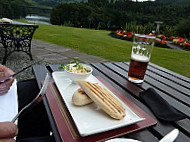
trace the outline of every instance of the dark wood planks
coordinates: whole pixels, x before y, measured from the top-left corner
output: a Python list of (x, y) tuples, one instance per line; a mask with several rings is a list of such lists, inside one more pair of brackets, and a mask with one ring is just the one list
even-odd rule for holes
[[(147, 75), (145, 76), (145, 80), (143, 84), (139, 87), (144, 87), (142, 88), (146, 89), (150, 87), (154, 88), (158, 93), (172, 105), (176, 107), (179, 111), (183, 110), (183, 114), (184, 113), (189, 116), (190, 116), (190, 111), (189, 107), (190, 97), (187, 96), (182, 93), (181, 93), (170, 87), (161, 83), (162, 82), (158, 82), (158, 79), (162, 79), (157, 77), (155, 79), (150, 77), (149, 72), (150, 71), (147, 71)], [(128, 64), (121, 63), (117, 63), (116, 66), (117, 66), (115, 69), (117, 73), (117, 71), (118, 67), (122, 69), (127, 72), (128, 72), (129, 67)], [(125, 76), (126, 73), (124, 74), (123, 75), (121, 71), (118, 72), (125, 77), (127, 79)], [(168, 83), (170, 83), (169, 81)]]
[[(142, 85), (136, 85), (128, 82), (127, 78), (127, 74), (129, 66), (129, 63), (116, 62), (118, 63), (94, 63), (90, 64), (94, 70), (93, 74), (100, 76), (113, 86), (115, 88), (125, 95), (125, 96), (136, 104), (151, 116), (156, 119), (150, 110), (146, 107), (138, 96), (139, 92), (144, 90), (148, 88), (148, 87), (152, 87), (165, 99), (172, 105), (176, 107), (180, 111), (188, 115), (188, 119), (181, 120), (174, 123), (170, 123), (162, 122), (158, 120), (158, 124), (152, 127), (126, 135), (123, 137), (131, 138), (139, 140), (146, 142), (148, 141), (155, 142), (162, 138), (166, 134), (173, 129), (177, 127), (180, 131), (180, 134), (176, 141), (177, 142), (183, 142), (190, 141), (190, 136), (189, 138), (190, 130), (190, 121), (189, 117), (190, 117), (189, 101), (189, 97), (190, 79), (177, 74), (164, 68), (163, 68), (151, 63), (148, 67), (147, 74), (145, 81)], [(35, 71), (40, 76), (46, 72), (50, 72), (59, 70), (56, 68), (60, 65), (51, 65), (45, 72), (43, 68), (36, 68)], [(45, 76), (40, 78), (44, 78)]]
[(151, 62), (148, 67), (148, 70), (156, 74), (157, 74), (162, 77), (167, 79), (168, 80), (177, 84), (180, 86), (183, 86), (185, 88), (190, 89), (189, 83), (185, 81), (180, 79), (177, 77), (172, 75), (167, 72), (164, 72), (167, 70), (164, 71), (158, 68), (155, 68), (155, 67), (151, 65)]
[[(150, 79), (152, 79), (156, 81), (160, 84), (160, 87), (158, 88), (162, 88), (163, 91), (164, 89), (168, 91), (170, 95), (171, 94), (175, 94), (175, 96), (179, 96), (179, 94), (181, 95), (180, 98), (180, 100), (185, 100), (185, 103), (189, 101), (190, 94), (190, 90), (188, 88), (190, 85), (190, 84), (186, 84), (186, 86), (185, 87), (177, 83), (175, 83), (178, 82), (176, 77), (175, 79), (176, 82), (175, 82), (172, 80), (168, 80), (169, 76), (166, 77), (162, 76), (163, 71), (159, 74), (158, 74), (154, 72), (151, 71), (155, 68), (151, 68), (151, 66), (148, 66), (148, 69), (146, 73), (145, 80), (145, 82), (147, 78)], [(127, 68), (127, 72), (129, 67), (124, 66)], [(129, 66), (128, 62), (127, 65)], [(186, 104), (189, 105), (189, 103)], [(182, 97), (184, 98), (181, 98)]]
[[(56, 64), (57, 65), (50, 65), (50, 69), (53, 71), (59, 71), (58, 68), (60, 65)], [(63, 71), (63, 70), (62, 69), (62, 71)]]
[(151, 64), (149, 65), (157, 69), (163, 71), (161, 72), (166, 72), (167, 74), (171, 74), (170, 75), (175, 77), (179, 79), (179, 80), (183, 80), (185, 82), (190, 83), (190, 78), (188, 78), (179, 74), (176, 73), (172, 71), (166, 69), (162, 67), (152, 63), (148, 63)]
[[(141, 89), (135, 85), (130, 83), (124, 78), (120, 76), (113, 71), (112, 71), (108, 68), (107, 68), (102, 64), (98, 63), (94, 63), (96, 64), (91, 65), (103, 74), (101, 77), (105, 76), (111, 80), (112, 82), (114, 79), (114, 83), (121, 87), (120, 88), (117, 87), (115, 88), (118, 89), (120, 92), (121, 88), (123, 89), (129, 93), (131, 93), (126, 96), (127, 97), (131, 96), (137, 98), (135, 99), (139, 100), (138, 94), (143, 90)], [(171, 125), (166, 125), (166, 123), (164, 123), (158, 122), (158, 123), (154, 128), (159, 130), (157, 130), (161, 136), (163, 136), (170, 130), (174, 128), (176, 128)], [(156, 119), (152, 113), (144, 104), (139, 101), (140, 102), (136, 102), (132, 101), (135, 103), (146, 112), (154, 118)], [(123, 94), (126, 95), (126, 93)], [(160, 130), (162, 130), (162, 131), (158, 131)], [(98, 74), (100, 74), (99, 72)]]
[[(173, 101), (171, 97), (170, 100), (170, 101), (174, 102), (172, 103), (174, 107), (175, 106), (176, 106), (178, 104), (180, 106), (176, 107), (180, 110), (178, 111), (186, 112), (185, 115), (186, 113), (189, 117), (189, 111), (190, 113), (189, 109), (190, 111), (189, 107), (184, 105), (179, 102), (178, 103), (174, 98)], [(116, 63), (117, 65), (118, 66), (114, 69), (119, 70), (117, 67), (120, 66), (118, 67), (122, 67), (126, 69), (127, 67), (122, 64), (122, 63)], [(165, 92), (162, 92), (158, 90), (157, 90), (159, 94), (163, 94)], [(108, 66), (110, 67), (110, 64), (111, 63), (106, 63), (109, 64)], [(118, 72), (122, 74), (120, 75), (124, 75), (121, 73), (121, 71)], [(111, 66), (113, 69), (114, 67), (115, 66)], [(187, 99), (187, 103), (190, 103), (188, 101)], [(143, 83), (143, 84), (147, 84), (145, 83), (147, 82)], [(125, 73), (124, 76), (125, 78)], [(141, 87), (143, 86), (142, 84)], [(190, 131), (189, 127), (188, 128)], [(175, 103), (177, 102), (177, 104)], [(188, 126), (187, 124), (186, 126)]]
[(35, 77), (36, 77), (39, 88), (41, 88), (41, 81), (45, 79), (46, 73), (50, 74), (50, 73), (46, 67), (45, 65), (35, 65), (33, 66), (33, 70)]
[[(150, 87), (148, 83), (144, 83), (147, 85), (142, 85), (138, 86), (134, 85), (134, 86), (126, 84), (128, 83), (123, 83), (128, 81), (123, 81), (127, 79), (127, 70), (125, 64), (121, 63), (113, 63), (115, 64), (109, 63), (105, 63), (101, 64), (99, 63), (95, 63), (97, 64), (92, 64), (93, 68), (94, 67), (102, 73), (111, 80), (118, 84), (123, 88), (127, 90), (135, 96), (139, 96), (137, 94), (138, 91), (139, 93), (139, 88), (142, 89), (146, 89), (148, 85)], [(189, 119), (185, 119), (187, 120), (181, 120), (181, 122), (176, 123), (178, 128), (180, 128), (185, 134), (189, 134), (189, 132), (190, 130), (188, 125), (184, 125), (189, 123)], [(155, 129), (157, 132), (162, 131), (163, 131), (166, 129), (163, 127), (161, 125), (159, 129)], [(183, 140), (185, 139), (187, 140), (190, 138), (182, 133), (183, 136), (179, 139)], [(181, 111), (186, 108), (185, 104), (181, 109), (182, 109)], [(174, 101), (175, 102), (173, 98), (171, 97), (169, 98), (173, 100), (169, 100), (172, 101)], [(130, 91), (134, 89), (135, 89), (134, 92), (132, 92)], [(124, 80), (120, 79), (123, 77)], [(171, 126), (174, 128), (175, 128), (175, 126)], [(177, 103), (181, 104), (180, 102)], [(176, 105), (176, 103), (173, 104)], [(177, 108), (180, 109), (180, 107)], [(188, 107), (187, 108), (189, 111)], [(155, 83), (154, 81), (153, 83)], [(161, 93), (163, 93), (162, 91)], [(189, 113), (188, 111), (187, 113)], [(166, 125), (168, 125), (167, 123)], [(157, 125), (156, 127), (158, 127)], [(143, 109), (144, 111), (144, 108)], [(158, 130), (160, 131), (157, 131)]]

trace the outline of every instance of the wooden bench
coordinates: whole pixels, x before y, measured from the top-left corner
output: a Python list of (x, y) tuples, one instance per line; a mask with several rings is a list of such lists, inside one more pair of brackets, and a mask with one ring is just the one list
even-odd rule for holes
[(34, 33), (36, 29), (37, 27), (38, 29), (38, 25), (29, 24), (17, 22), (12, 22), (14, 23), (0, 23), (0, 42), (3, 46), (5, 49), (5, 51), (3, 59), (2, 64), (6, 64), (6, 61), (9, 55), (10, 56), (13, 52), (17, 51), (18, 52), (24, 52), (29, 56), (32, 61), (31, 46), (31, 41)]

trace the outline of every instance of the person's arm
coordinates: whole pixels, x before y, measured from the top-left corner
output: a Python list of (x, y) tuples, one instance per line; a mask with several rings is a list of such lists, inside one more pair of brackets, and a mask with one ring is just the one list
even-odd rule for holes
[(10, 122), (0, 122), (0, 142), (13, 142), (16, 140), (12, 139), (18, 134), (18, 129), (16, 125), (14, 123)]
[[(12, 78), (4, 82), (0, 82), (0, 95), (2, 95), (8, 92), (15, 78)], [(2, 78), (6, 76), (10, 76), (11, 75), (15, 73), (10, 69), (2, 65), (0, 65), (0, 78)]]
[(9, 139), (0, 139), (0, 142), (15, 142), (17, 141), (11, 138), (7, 138)]
[(0, 142), (15, 142), (17, 141), (11, 138), (6, 138), (8, 139), (0, 139)]

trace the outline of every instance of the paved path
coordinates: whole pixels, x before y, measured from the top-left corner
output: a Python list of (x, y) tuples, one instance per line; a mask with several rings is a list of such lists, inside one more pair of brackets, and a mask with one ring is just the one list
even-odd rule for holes
[(81, 62), (85, 63), (98, 62), (107, 62), (108, 60), (95, 56), (84, 53), (74, 50), (61, 46), (60, 46), (53, 44), (37, 40), (33, 40), (32, 43), (32, 54), (34, 59), (46, 58), (46, 62), (52, 64), (62, 64), (69, 63), (73, 58), (74, 57), (79, 57), (80, 61)]
[[(65, 64), (70, 62), (73, 58), (74, 57), (79, 57), (79, 62), (84, 63), (89, 63), (102, 62), (106, 62), (110, 61), (99, 57), (98, 57), (84, 53), (74, 50), (61, 46), (60, 46), (46, 42), (41, 41), (32, 39), (32, 54), (34, 61), (37, 60), (41, 59), (45, 57), (46, 58), (44, 62), (41, 62), (41, 64)], [(28, 55), (22, 52), (15, 52), (8, 57), (7, 61), (6, 66), (10, 68), (16, 72), (17, 71), (31, 63), (30, 59)], [(17, 76), (17, 80), (23, 80), (27, 79), (34, 78), (34, 76), (32, 72), (32, 69), (31, 68), (22, 73)], [(3, 49), (1, 44), (0, 46), (0, 63), (2, 63), (2, 59), (4, 54), (4, 47)]]
[(171, 49), (182, 50), (186, 50), (179, 47), (176, 45), (172, 44), (173, 42), (172, 41), (168, 41), (167, 44), (167, 46), (171, 48)]

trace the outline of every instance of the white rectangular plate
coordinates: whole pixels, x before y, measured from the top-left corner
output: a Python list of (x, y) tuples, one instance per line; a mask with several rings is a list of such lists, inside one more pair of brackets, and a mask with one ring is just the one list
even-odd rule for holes
[(112, 95), (116, 97), (123, 105), (125, 109), (126, 113), (126, 115), (122, 120), (118, 120), (114, 119), (109, 116), (102, 110), (97, 108), (97, 106), (93, 103), (92, 103), (88, 105), (79, 107), (72, 104), (72, 98), (73, 94), (79, 87), (79, 85), (75, 84), (72, 83), (72, 82), (67, 76), (64, 71), (58, 71), (52, 73), (53, 78), (58, 89), (70, 113), (79, 132), (81, 136), (85, 136), (111, 130), (117, 128), (123, 127), (132, 124), (136, 123), (140, 121), (144, 120), (144, 118), (142, 118), (137, 115), (124, 103), (115, 95), (105, 86), (95, 77), (93, 75), (89, 76), (86, 80), (93, 83), (97, 83), (101, 86), (105, 88), (112, 93)]

